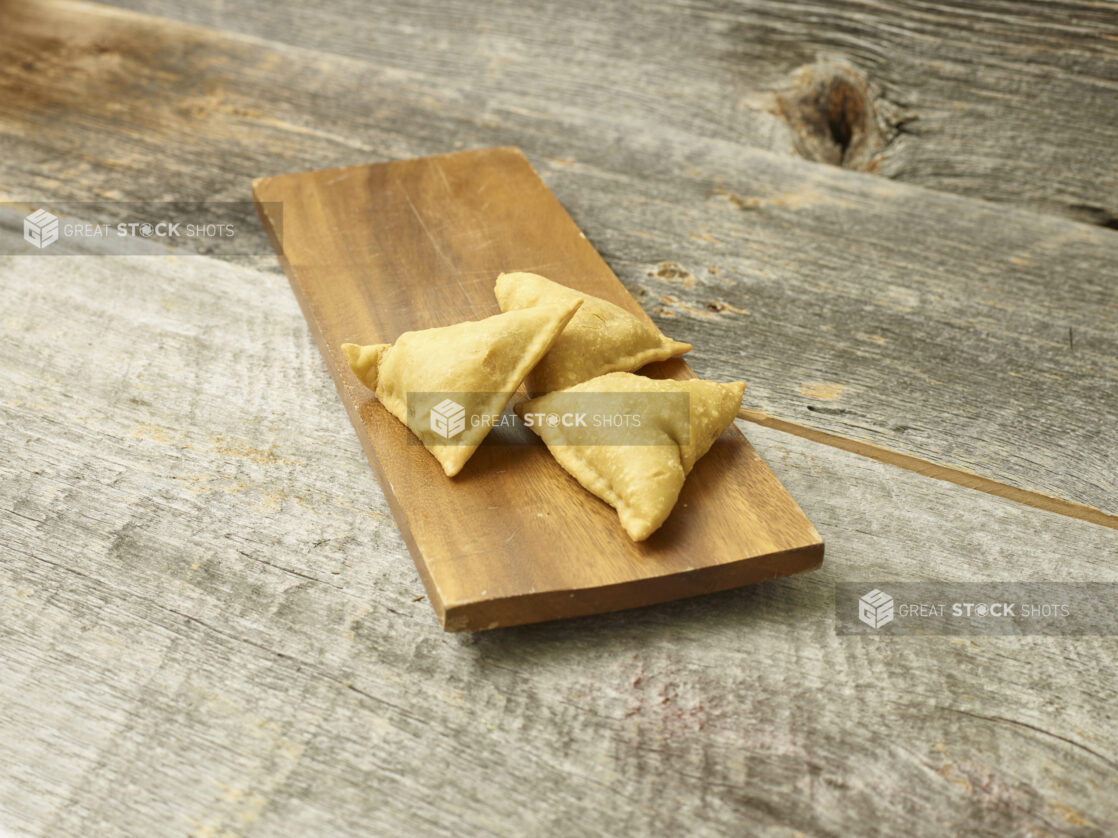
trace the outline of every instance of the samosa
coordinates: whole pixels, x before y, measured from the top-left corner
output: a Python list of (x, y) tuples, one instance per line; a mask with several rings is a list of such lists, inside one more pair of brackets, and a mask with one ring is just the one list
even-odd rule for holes
[(504, 313), (479, 320), (401, 334), (394, 344), (360, 346), (349, 343), (341, 345), (353, 372), (375, 394), (384, 407), (412, 431), (441, 464), (447, 476), (459, 474), (529, 371), (539, 362), (580, 306), (582, 301), (568, 300)]
[[(657, 380), (629, 373), (611, 373), (517, 405), (516, 411), (543, 440), (557, 461), (585, 488), (617, 509), (622, 527), (635, 542), (645, 540), (662, 525), (674, 507), (688, 473), (735, 418), (745, 387), (745, 382), (723, 383), (705, 380)], [(616, 423), (623, 417), (636, 416), (636, 425), (619, 431)]]
[(496, 281), (495, 292), (501, 310), (507, 312), (545, 304), (556, 304), (581, 301), (582, 305), (549, 351), (527, 378), (525, 383), (530, 394), (535, 395), (563, 389), (603, 374), (618, 371), (635, 371), (646, 364), (686, 353), (692, 345), (667, 338), (655, 327), (613, 303), (575, 290), (533, 273), (501, 273)]

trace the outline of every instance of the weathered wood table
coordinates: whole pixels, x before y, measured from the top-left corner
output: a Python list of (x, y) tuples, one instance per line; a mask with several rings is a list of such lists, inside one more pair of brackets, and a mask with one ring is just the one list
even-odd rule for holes
[[(1100, 836), (1118, 834), (1118, 637), (841, 636), (835, 632), (835, 584), (861, 580), (1118, 582), (1118, 148), (1118, 7), (1114, 3), (822, 4), (716, 0), (691, 4), (400, 3), (129, 0), (118, 7), (52, 0), (0, 8), (0, 244), (16, 254), (26, 212), (74, 201), (66, 221), (126, 221), (131, 201), (208, 202), (204, 217), (239, 229), (238, 252), (210, 243), (121, 251), (91, 238), (84, 253), (0, 256), (0, 834), (43, 836), (580, 835), (655, 834)], [(828, 556), (820, 572), (637, 611), (472, 635), (443, 634), (290, 291), (247, 203), (252, 176), (507, 144), (519, 145), (624, 283), (666, 331), (697, 346), (689, 360), (702, 376), (749, 381), (741, 427), (826, 538)]]

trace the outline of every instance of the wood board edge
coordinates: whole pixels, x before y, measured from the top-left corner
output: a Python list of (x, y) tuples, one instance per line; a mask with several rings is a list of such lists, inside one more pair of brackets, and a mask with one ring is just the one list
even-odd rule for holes
[(284, 255), (269, 217), (263, 207), (264, 202), (260, 201), (253, 181), (253, 202), (306, 322), (333, 381), (337, 392), (369, 463), (389, 505), (394, 521), (404, 540), (436, 616), (445, 626), (446, 610), (442, 594), (429, 571), (413, 536), (404, 509), (400, 506), (375, 452), (360, 415), (357, 399), (353, 398), (340, 366), (329, 362), (332, 354), (304, 295), (294, 270)]
[(570, 591), (549, 591), (504, 598), (447, 604), (442, 621), (443, 629), (449, 632), (468, 632), (489, 630), (627, 610), (725, 591), (818, 569), (822, 564), (825, 549), (822, 539), (801, 546), (724, 564)]

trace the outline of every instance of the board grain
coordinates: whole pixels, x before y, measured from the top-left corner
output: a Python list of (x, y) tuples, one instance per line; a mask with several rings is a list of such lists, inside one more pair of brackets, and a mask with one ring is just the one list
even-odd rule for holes
[[(651, 323), (516, 148), (493, 148), (380, 164), (262, 178), (252, 184), (257, 207), (414, 558), (438, 616), (447, 630), (476, 630), (620, 609), (729, 588), (819, 567), (823, 551), (822, 538), (737, 428), (730, 428), (695, 467), (667, 523), (645, 542), (633, 543), (620, 528), (614, 510), (583, 490), (540, 445), (483, 445), (455, 480), (448, 480), (424, 447), (409, 443), (409, 433), (351, 374), (339, 344), (392, 342), (404, 331), (441, 326), (498, 313), (492, 287), (499, 271), (538, 271), (561, 283), (606, 298)], [(687, 364), (678, 359), (645, 368), (658, 377), (691, 377)]]

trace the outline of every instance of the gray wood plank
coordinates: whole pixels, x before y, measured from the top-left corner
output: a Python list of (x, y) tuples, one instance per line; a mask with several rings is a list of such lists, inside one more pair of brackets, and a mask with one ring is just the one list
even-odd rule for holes
[[(0, 45), (17, 59), (5, 68), (0, 124), (11, 150), (0, 175), (0, 188), (16, 199), (98, 200), (110, 218), (124, 199), (243, 199), (251, 176), (440, 152), (467, 146), (519, 143), (592, 241), (668, 332), (696, 344), (692, 359), (700, 374), (750, 381), (746, 404), (756, 415), (834, 442), (855, 443), (885, 457), (1107, 525), (1118, 523), (1118, 433), (1115, 423), (1118, 239), (1109, 230), (965, 199), (700, 136), (684, 125), (666, 124), (654, 131), (632, 131), (633, 123), (592, 121), (576, 110), (558, 116), (496, 108), (445, 81), (435, 85), (421, 73), (235, 37), (102, 7), (58, 2), (14, 9)], [(267, 244), (245, 205), (239, 210), (214, 207), (214, 219), (235, 222)], [(68, 50), (51, 47), (64, 36)]]
[(565, 4), (428, 0), (421, 2), (334, 0), (309, 5), (292, 0), (252, 0), (232, 5), (195, 0), (113, 0), (128, 8), (365, 60), (454, 90), (489, 114), (503, 119), (515, 114), (592, 126), (607, 120), (619, 128), (656, 134), (669, 124), (705, 136), (875, 172), (910, 183), (1118, 227), (1118, 168), (1111, 164), (1118, 113), (1118, 3), (1088, 1), (953, 0), (941, 3), (775, 0), (628, 3), (577, 2)]
[(864, 444), (884, 459), (929, 464), (951, 479), (990, 478), (983, 488), (1110, 526), (1118, 525), (1118, 240), (1110, 231), (920, 190), (904, 189), (830, 167), (804, 167), (770, 155), (745, 158), (725, 148), (712, 148), (688, 179), (656, 172), (627, 184), (624, 201), (595, 201), (559, 168), (548, 179), (611, 265), (672, 337), (693, 343), (692, 362), (704, 375), (743, 377), (749, 384), (743, 405), (760, 419), (822, 438)]
[(1118, 582), (1118, 534), (753, 425), (742, 427), (825, 536), (829, 559), (818, 573), (662, 607), (468, 637), (442, 634), (289, 290), (269, 257), (261, 268), (181, 254), (141, 256), (11, 257), (0, 260), (0, 738), (0, 825), (7, 834), (45, 836), (237, 835), (241, 836), (738, 834), (1107, 835), (1118, 829), (1118, 733), (1113, 725), (1115, 638), (837, 637), (831, 624), (834, 582), (876, 579)]

